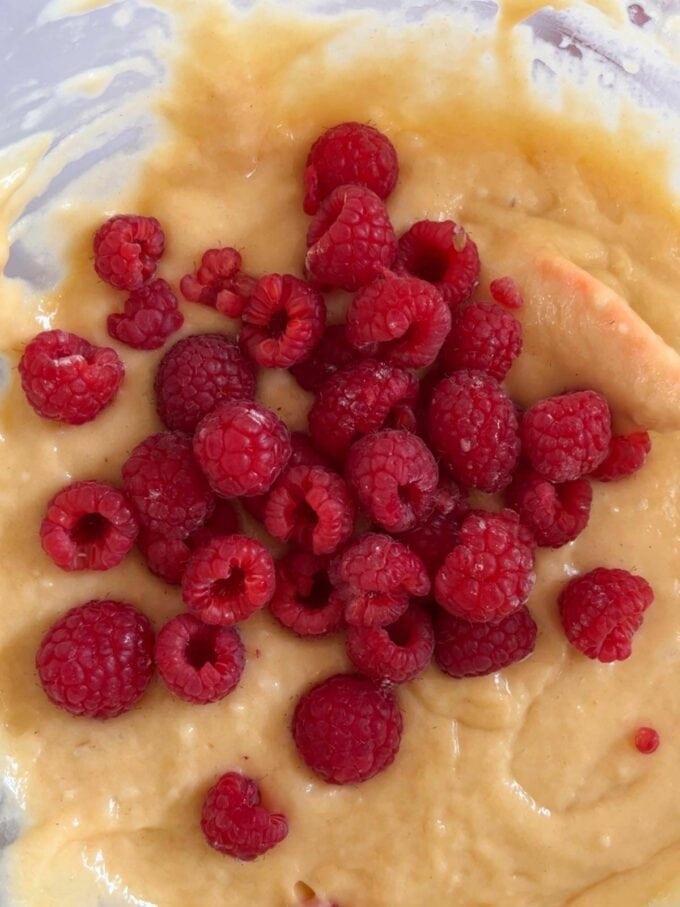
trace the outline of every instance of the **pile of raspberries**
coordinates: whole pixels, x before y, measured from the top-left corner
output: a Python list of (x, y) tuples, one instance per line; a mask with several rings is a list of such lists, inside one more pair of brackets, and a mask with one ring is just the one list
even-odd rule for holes
[[(619, 480), (642, 467), (651, 445), (646, 432), (613, 438), (609, 406), (600, 393), (586, 389), (540, 400), (523, 412), (501, 384), (522, 348), (521, 290), (508, 276), (492, 281), (489, 300), (478, 300), (481, 259), (471, 237), (456, 222), (421, 220), (397, 237), (384, 202), (397, 184), (398, 158), (389, 138), (369, 126), (347, 122), (327, 131), (312, 146), (304, 174), (304, 210), (310, 215), (303, 275), (248, 275), (235, 248), (210, 249), (179, 285), (183, 298), (241, 320), (237, 341), (226, 333), (185, 335), (166, 351), (155, 375), (156, 408), (163, 430), (141, 441), (122, 465), (120, 486), (90, 479), (73, 482), (48, 501), (39, 534), (44, 551), (63, 571), (111, 570), (137, 546), (152, 573), (180, 587), (184, 610), (154, 634), (149, 619), (130, 603), (97, 600), (72, 608), (47, 631), (37, 654), (37, 671), (48, 698), (74, 715), (109, 719), (135, 706), (156, 668), (171, 693), (194, 704), (213, 703), (235, 690), (244, 668), (244, 648), (236, 626), (264, 607), (288, 632), (310, 639), (336, 633), (356, 671), (330, 677), (301, 696), (290, 727), (302, 760), (329, 785), (364, 782), (393, 763), (403, 730), (396, 686), (419, 676), (432, 660), (452, 679), (484, 675), (531, 656), (538, 629), (526, 605), (535, 579), (535, 547), (557, 548), (574, 540), (588, 525), (594, 481)], [(183, 323), (176, 295), (156, 271), (164, 250), (165, 234), (153, 217), (119, 215), (102, 224), (94, 238), (94, 265), (100, 278), (128, 295), (121, 312), (107, 317), (111, 338), (137, 350), (160, 348)], [(114, 401), (126, 370), (118, 353), (70, 333), (52, 329), (32, 339), (18, 365), (26, 398), (40, 416), (76, 425), (90, 421)], [(646, 580), (618, 567), (601, 567), (567, 582), (556, 603), (568, 641), (587, 656), (604, 662), (625, 659), (654, 594)], [(244, 860), (255, 858), (287, 836), (287, 818), (263, 807), (255, 781), (230, 771), (206, 795), (201, 828), (214, 848)], [(257, 369), (287, 369), (310, 395), (309, 434), (291, 433), (278, 416), (255, 401)], [(243, 509), (289, 549), (276, 563), (268, 549), (241, 529)], [(343, 323), (327, 324), (326, 290), (352, 293)]]

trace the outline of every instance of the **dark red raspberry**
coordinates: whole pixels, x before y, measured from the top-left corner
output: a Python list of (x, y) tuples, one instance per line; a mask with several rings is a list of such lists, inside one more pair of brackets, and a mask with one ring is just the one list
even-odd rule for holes
[(314, 283), (326, 288), (340, 288), (353, 291), (371, 282), (383, 268), (391, 268), (397, 252), (397, 240), (384, 203), (375, 193), (364, 187), (345, 185), (335, 189), (322, 204), (310, 224), (307, 235), (306, 274)]
[(255, 395), (255, 374), (251, 363), (244, 357), (235, 343), (226, 336), (218, 334), (197, 334), (182, 339), (172, 346), (161, 360), (154, 383), (157, 410), (162, 422), (172, 430), (193, 433), (201, 419), (221, 403), (230, 400), (253, 400)]
[(387, 198), (395, 187), (398, 176), (398, 159), (393, 145), (385, 135), (373, 127), (355, 122), (345, 122), (329, 129), (314, 142), (309, 153), (304, 174), (305, 197), (303, 206), (306, 213), (312, 215), (318, 211), (320, 203), (337, 187), (350, 184), (365, 186), (382, 199)]
[(416, 606), (411, 608), (394, 623), (385, 627), (349, 627), (347, 633), (347, 653), (354, 666), (363, 674), (374, 680), (402, 683), (412, 679), (423, 671), (430, 662), (434, 648), (434, 634), (431, 617), (425, 609)]
[(412, 528), (427, 518), (433, 509), (439, 476), (437, 464), (431, 452), (420, 438), (410, 432), (387, 430), (368, 435), (356, 442), (349, 451), (346, 464), (346, 476), (361, 506), (370, 519), (389, 532), (402, 532)]
[(559, 606), (562, 624), (569, 642), (590, 658), (606, 663), (629, 658), (632, 652), (632, 638), (642, 625), (644, 613), (654, 600), (654, 592), (646, 580), (623, 569), (596, 568), (588, 573), (574, 579), (563, 589), (559, 597)]
[(182, 326), (184, 319), (178, 308), (177, 299), (169, 284), (164, 280), (159, 278), (146, 285), (133, 291), (125, 302), (124, 313), (116, 313), (108, 316), (107, 327), (111, 337), (136, 349), (149, 350), (159, 348), (167, 341), (168, 337)]
[(170, 691), (183, 700), (198, 704), (212, 703), (223, 698), (235, 689), (241, 677), (245, 662), (244, 648), (238, 631), (234, 628), (207, 625), (191, 614), (180, 614), (166, 623), (158, 634), (155, 651), (155, 658), (160, 676)]
[(101, 279), (118, 289), (131, 291), (139, 288), (152, 277), (164, 250), (165, 238), (159, 222), (155, 218), (135, 215), (117, 215), (105, 222), (97, 231), (94, 237), (94, 260), (95, 270)]
[(431, 577), (436, 573), (447, 555), (457, 543), (459, 538), (458, 534), (462, 519), (468, 514), (469, 507), (466, 495), (453, 481), (444, 478), (435, 493), (433, 510), (426, 521), (399, 536), (400, 540), (422, 559)]
[(261, 805), (260, 792), (256, 782), (236, 772), (228, 772), (222, 776), (209, 791), (203, 803), (201, 819), (201, 827), (209, 845), (218, 851), (240, 860), (251, 861), (262, 855), (283, 840), (288, 835), (288, 825), (286, 817), (279, 813), (271, 812)]
[(658, 749), (660, 742), (660, 738), (658, 733), (655, 729), (648, 727), (640, 727), (636, 732), (634, 739), (635, 746), (638, 751), (643, 754), (652, 754)]
[(240, 517), (233, 504), (223, 498), (217, 498), (214, 508), (204, 523), (190, 534), (186, 540), (193, 551), (220, 535), (231, 535), (239, 532), (240, 526)]
[(393, 762), (399, 748), (403, 726), (402, 716), (396, 698), (390, 690), (360, 676), (339, 674), (326, 679), (303, 695), (296, 706), (292, 723), (292, 732), (298, 751), (310, 769), (328, 783), (339, 784), (359, 783), (368, 780), (384, 770)]
[(107, 570), (118, 565), (132, 548), (139, 529), (137, 520), (126, 497), (117, 489), (108, 483), (97, 481), (80, 481), (67, 486), (55, 495), (48, 504), (40, 529), (41, 544), (44, 550), (58, 567), (67, 571), (92, 570)]
[(533, 468), (551, 482), (563, 482), (572, 481), (595, 470), (606, 458), (611, 440), (611, 415), (607, 402), (600, 394), (593, 391), (580, 391), (544, 399), (530, 407), (524, 415), (521, 425), (523, 449)]
[(506, 276), (492, 281), (490, 285), (490, 293), (495, 302), (509, 309), (519, 309), (524, 305), (524, 301), (522, 293), (517, 283), (513, 278)]
[(276, 590), (270, 604), (271, 612), (281, 624), (301, 637), (320, 636), (335, 632), (343, 625), (344, 601), (333, 592), (328, 575), (328, 560), (299, 550), (283, 556), (276, 564)]
[(487, 492), (498, 492), (509, 484), (520, 454), (520, 445), (518, 421), (512, 402), (495, 379), (483, 372), (475, 371), (460, 371), (444, 379), (435, 389), (427, 414), (428, 433), (433, 444), (450, 470), (455, 480), (462, 484)]
[(532, 541), (529, 533), (520, 523), (516, 513), (507, 509), (501, 513), (473, 511), (464, 519), (459, 532), (459, 542), (446, 557), (435, 578), (434, 592), (437, 602), (446, 610), (458, 617), (478, 622), (498, 621), (517, 610), (526, 602), (535, 580)]
[(522, 331), (520, 322), (509, 312), (492, 303), (480, 302), (458, 307), (453, 314), (451, 331), (441, 350), (440, 362), (446, 370), (475, 369), (486, 372), (499, 381), (503, 380), (522, 349)]
[(259, 542), (241, 535), (219, 536), (194, 552), (190, 558), (182, 579), (182, 597), (187, 608), (208, 624), (230, 626), (244, 620), (269, 602), (275, 590), (275, 577), (274, 564), (270, 553)]
[(180, 291), (186, 300), (215, 308), (223, 314), (232, 318), (240, 317), (244, 307), (256, 283), (255, 279), (241, 271), (242, 260), (239, 252), (232, 248), (227, 247), (220, 249), (210, 249), (203, 254), (200, 268), (193, 274), (187, 274), (180, 280)]
[(43, 638), (36, 656), (36, 666), (42, 686), (48, 698), (56, 705), (74, 715), (101, 719), (112, 718), (131, 709), (146, 690), (153, 673), (154, 633), (149, 619), (132, 605), (116, 601), (103, 600), (90, 602), (70, 609), (52, 625)]
[(456, 678), (482, 676), (498, 671), (529, 656), (534, 651), (537, 632), (537, 626), (527, 608), (523, 606), (501, 620), (482, 623), (466, 621), (438, 608), (434, 623), (436, 641), (434, 654), (436, 662), (445, 673)]
[(605, 482), (615, 481), (630, 476), (642, 468), (651, 449), (651, 440), (647, 432), (635, 432), (628, 435), (612, 437), (607, 455), (601, 464), (592, 472), (592, 478)]
[(193, 455), (190, 438), (178, 432), (162, 432), (147, 438), (136, 446), (122, 467), (123, 487), (133, 504), (143, 526), (155, 533), (171, 538), (184, 538), (204, 523), (214, 506), (214, 496)]
[(312, 351), (324, 332), (326, 313), (325, 303), (320, 293), (302, 280), (289, 275), (269, 274), (259, 279), (243, 311), (243, 325), (240, 335), (241, 346), (259, 366), (269, 368), (286, 368), (297, 363)]
[(439, 222), (424, 220), (416, 223), (399, 238), (397, 268), (433, 284), (437, 288), (449, 306), (454, 307), (467, 301), (479, 283), (480, 263), (477, 247), (463, 228), (452, 221)]
[(284, 423), (271, 411), (256, 403), (234, 401), (223, 404), (201, 420), (194, 435), (194, 452), (211, 485), (217, 493), (226, 497), (257, 495), (269, 490), (288, 463), (291, 453), (290, 434)]
[(319, 342), (310, 355), (300, 362), (290, 368), (291, 373), (302, 388), (315, 394), (329, 377), (345, 367), (356, 364), (364, 358), (363, 354), (352, 347), (347, 340), (344, 324), (336, 324), (328, 326)]
[(114, 400), (124, 376), (124, 366), (118, 354), (112, 348), (95, 346), (77, 335), (59, 330), (41, 332), (26, 346), (18, 366), (23, 390), (30, 405), (42, 417), (75, 425), (82, 424), (93, 419)]
[(506, 493), (506, 501), (519, 515), (522, 522), (532, 532), (536, 545), (557, 548), (574, 540), (588, 525), (592, 500), (592, 488), (587, 479), (583, 478), (570, 482), (554, 485), (530, 469), (525, 468), (518, 471)]

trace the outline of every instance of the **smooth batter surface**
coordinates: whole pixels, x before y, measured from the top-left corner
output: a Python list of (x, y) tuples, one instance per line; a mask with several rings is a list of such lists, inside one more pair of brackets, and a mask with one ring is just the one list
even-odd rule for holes
[[(360, 787), (329, 787), (312, 776), (297, 758), (288, 727), (293, 704), (308, 685), (348, 666), (340, 639), (300, 642), (262, 613), (242, 626), (249, 660), (240, 687), (222, 703), (197, 708), (172, 698), (157, 680), (134, 712), (106, 723), (73, 718), (48, 704), (33, 674), (34, 652), (47, 625), (73, 604), (103, 596), (131, 600), (160, 625), (182, 609), (178, 592), (150, 576), (136, 554), (108, 573), (67, 575), (54, 567), (38, 546), (38, 525), (47, 498), (73, 478), (117, 479), (121, 464), (137, 441), (159, 428), (151, 391), (156, 354), (118, 348), (126, 363), (126, 380), (114, 406), (84, 428), (62, 427), (39, 419), (25, 404), (17, 380), (0, 408), (0, 602), (0, 700), (6, 768), (27, 811), (27, 830), (12, 849), (12, 888), (21, 907), (90, 907), (98, 902), (177, 907), (287, 907), (313, 891), (346, 907), (599, 907), (670, 903), (680, 884), (680, 522), (678, 435), (654, 433), (651, 458), (641, 474), (618, 484), (596, 485), (591, 524), (575, 544), (538, 554), (538, 582), (529, 604), (540, 628), (534, 657), (497, 675), (460, 682), (442, 676), (434, 667), (398, 692), (406, 727), (398, 759), (385, 774)], [(636, 152), (630, 136), (608, 137), (594, 127), (536, 113), (522, 98), (474, 97), (473, 80), (430, 84), (425, 61), (433, 33), (410, 37), (348, 67), (326, 57), (324, 47), (339, 27), (294, 23), (266, 16), (223, 24), (214, 14), (192, 27), (161, 110), (169, 125), (168, 142), (147, 161), (141, 182), (103, 208), (75, 199), (61, 214), (62, 227), (73, 239), (68, 280), (34, 304), (6, 280), (1, 287), (0, 339), (15, 364), (27, 339), (49, 323), (106, 344), (105, 314), (120, 306), (121, 296), (98, 282), (89, 257), (92, 231), (107, 214), (126, 209), (160, 218), (169, 240), (160, 275), (176, 282), (210, 245), (237, 245), (250, 272), (300, 271), (307, 220), (301, 210), (300, 174), (309, 143), (323, 129), (346, 118), (373, 122), (389, 134), (400, 153), (401, 179), (389, 207), (398, 231), (420, 217), (452, 217), (466, 225), (479, 245), (484, 267), (481, 294), (493, 277), (514, 273), (527, 288), (527, 350), (511, 375), (510, 390), (524, 403), (565, 386), (597, 384), (621, 403), (625, 423), (639, 421), (640, 401), (632, 396), (640, 366), (619, 344), (641, 326), (626, 308), (629, 329), (601, 330), (592, 355), (579, 357), (580, 312), (556, 326), (553, 292), (533, 259), (558, 254), (619, 292), (673, 348), (680, 348), (680, 224), (663, 190), (663, 156)], [(556, 618), (556, 595), (570, 576), (600, 565), (637, 570), (657, 592), (629, 661), (611, 666), (590, 661), (568, 646)], [(290, 836), (263, 859), (243, 865), (209, 850), (197, 828), (201, 799), (216, 776), (239, 768), (259, 781), (265, 801), (288, 815)], [(308, 399), (286, 375), (270, 374), (260, 395), (296, 427), (303, 427)], [(640, 756), (630, 742), (637, 726), (656, 726), (663, 742), (654, 756)], [(186, 333), (226, 327), (216, 314), (186, 303)], [(587, 307), (592, 286), (568, 266), (563, 283)], [(678, 362), (656, 337), (651, 349), (672, 369)], [(641, 405), (664, 412), (649, 381)]]

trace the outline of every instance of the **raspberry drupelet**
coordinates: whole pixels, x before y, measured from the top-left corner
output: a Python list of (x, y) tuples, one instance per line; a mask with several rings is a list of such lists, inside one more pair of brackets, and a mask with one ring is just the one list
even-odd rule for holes
[(334, 592), (328, 576), (328, 559), (316, 556), (303, 551), (294, 551), (283, 556), (276, 564), (276, 589), (270, 604), (270, 609), (275, 618), (285, 627), (301, 637), (318, 637), (337, 631), (343, 625), (344, 601)]
[(290, 368), (291, 373), (301, 387), (309, 392), (316, 393), (328, 378), (339, 370), (357, 363), (366, 357), (348, 343), (344, 324), (335, 324), (327, 327), (319, 342), (307, 357)]
[(558, 548), (574, 540), (588, 525), (593, 494), (592, 487), (587, 479), (583, 478), (570, 482), (553, 484), (529, 468), (521, 468), (516, 474), (506, 493), (506, 503), (518, 513), (522, 522), (531, 532), (537, 545), (544, 547)]
[(241, 271), (242, 262), (241, 255), (236, 249), (226, 247), (219, 249), (209, 249), (203, 254), (200, 267), (194, 274), (187, 274), (180, 280), (180, 291), (186, 300), (208, 306), (216, 309), (228, 317), (237, 318), (241, 316), (244, 307), (256, 283), (255, 279)]
[(506, 276), (492, 280), (490, 287), (490, 293), (495, 302), (508, 309), (520, 309), (524, 304), (524, 300), (521, 289), (512, 277)]
[(164, 280), (159, 278), (144, 286), (132, 291), (125, 304), (123, 313), (109, 314), (107, 321), (107, 328), (111, 337), (135, 349), (146, 350), (156, 349), (164, 345), (169, 337), (182, 326), (184, 319), (178, 308), (177, 299), (169, 284)]
[(591, 474), (592, 478), (604, 482), (616, 481), (629, 476), (641, 469), (644, 464), (651, 449), (651, 440), (647, 432), (635, 432), (624, 436), (615, 436), (611, 440), (607, 454), (603, 461)]
[(397, 269), (433, 284), (439, 291), (447, 304), (453, 308), (469, 300), (479, 283), (480, 263), (477, 247), (463, 228), (450, 220), (438, 222), (426, 220), (414, 223), (400, 238), (398, 246)]
[(522, 331), (520, 322), (509, 312), (492, 303), (480, 302), (458, 307), (453, 311), (451, 331), (442, 347), (439, 361), (446, 371), (454, 371), (465, 369), (474, 369), (486, 372), (498, 381), (503, 381), (522, 348)]
[(652, 754), (657, 750), (660, 744), (660, 737), (657, 731), (653, 728), (644, 726), (638, 729), (635, 734), (634, 739), (634, 743), (637, 750), (643, 754)]
[(348, 627), (346, 644), (348, 655), (354, 666), (364, 675), (376, 681), (388, 681), (394, 683), (404, 683), (419, 675), (430, 662), (434, 648), (434, 635), (431, 616), (424, 608), (413, 606), (394, 623), (384, 627)]
[(159, 223), (155, 218), (136, 215), (117, 215), (107, 220), (97, 231), (93, 240), (95, 269), (100, 278), (117, 289), (133, 291), (138, 289), (154, 275), (158, 262), (163, 254), (165, 243), (164, 234)]

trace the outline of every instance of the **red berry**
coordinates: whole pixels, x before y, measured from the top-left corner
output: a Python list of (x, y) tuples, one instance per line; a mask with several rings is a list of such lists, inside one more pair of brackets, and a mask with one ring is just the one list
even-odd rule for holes
[(439, 609), (435, 616), (434, 628), (436, 641), (434, 654), (436, 662), (445, 673), (456, 678), (482, 676), (498, 671), (529, 656), (534, 651), (537, 632), (537, 626), (526, 607), (521, 607), (500, 620), (483, 623), (467, 621)]
[(306, 274), (315, 283), (328, 288), (340, 288), (353, 291), (371, 282), (383, 268), (389, 268), (393, 264), (397, 249), (396, 237), (383, 201), (373, 192), (361, 186), (345, 185), (335, 189), (322, 204), (310, 224), (307, 235), (308, 250), (305, 261)]
[(347, 633), (347, 653), (354, 666), (363, 674), (374, 680), (401, 683), (411, 680), (423, 671), (430, 661), (434, 650), (434, 635), (431, 618), (428, 612), (418, 607), (412, 607), (394, 623), (385, 627), (349, 627)]
[(111, 337), (136, 349), (149, 350), (159, 348), (167, 341), (168, 337), (182, 326), (184, 319), (178, 308), (176, 296), (166, 281), (159, 278), (146, 285), (133, 291), (125, 302), (124, 313), (115, 313), (108, 316), (107, 327)]
[(244, 620), (269, 602), (273, 594), (275, 586), (274, 564), (270, 553), (259, 542), (241, 535), (219, 536), (194, 552), (190, 558), (182, 579), (182, 597), (187, 608), (208, 624), (230, 626)]
[(642, 625), (644, 613), (654, 600), (653, 590), (645, 579), (621, 569), (598, 568), (572, 580), (562, 591), (559, 597), (559, 607), (563, 627), (570, 643), (590, 658), (606, 663), (629, 658), (632, 651), (632, 638)]
[(517, 283), (513, 278), (506, 276), (492, 281), (490, 285), (490, 293), (495, 302), (509, 309), (516, 309), (520, 308), (524, 305), (524, 301), (522, 293)]
[(200, 266), (195, 274), (187, 274), (180, 280), (180, 291), (187, 301), (199, 303), (216, 309), (228, 317), (237, 318), (241, 316), (244, 307), (256, 283), (255, 279), (240, 271), (242, 262), (240, 253), (235, 249), (227, 247), (220, 249), (210, 249), (203, 254)]
[(518, 421), (512, 402), (495, 379), (485, 373), (477, 371), (460, 371), (444, 379), (436, 386), (427, 414), (427, 427), (433, 445), (451, 471), (454, 479), (462, 484), (487, 492), (498, 492), (509, 484), (519, 456), (520, 448)]
[(521, 522), (532, 532), (536, 545), (557, 548), (574, 540), (588, 525), (592, 500), (592, 488), (587, 479), (583, 478), (570, 482), (554, 485), (531, 470), (526, 468), (518, 471), (506, 493), (506, 502), (519, 514)]
[(326, 308), (323, 298), (319, 292), (303, 281), (289, 275), (269, 274), (259, 279), (243, 311), (243, 325), (240, 335), (241, 346), (259, 366), (270, 368), (286, 368), (300, 361), (313, 350), (323, 334), (326, 317)]
[(616, 436), (611, 439), (608, 452), (604, 460), (592, 473), (592, 478), (605, 482), (614, 481), (629, 476), (642, 468), (651, 449), (651, 440), (647, 432), (637, 432), (624, 436)]
[(499, 381), (503, 380), (522, 349), (522, 331), (520, 322), (509, 312), (492, 303), (480, 302), (458, 307), (453, 314), (451, 331), (442, 348), (440, 361), (446, 370), (475, 369), (486, 372)]
[(296, 707), (292, 724), (293, 736), (300, 755), (312, 771), (328, 783), (343, 784), (364, 782), (383, 771), (393, 762), (400, 745), (403, 723), (398, 704), (392, 692), (363, 677), (352, 675), (335, 675), (314, 687), (301, 697)]
[(639, 752), (643, 754), (652, 754), (657, 750), (660, 743), (660, 738), (658, 733), (655, 729), (648, 727), (641, 727), (636, 732), (634, 740), (635, 745)]
[(328, 378), (341, 369), (359, 362), (364, 356), (350, 345), (347, 339), (344, 324), (336, 324), (327, 327), (318, 344), (306, 358), (290, 368), (291, 373), (301, 387), (305, 390), (316, 393)]
[(424, 522), (409, 531), (400, 534), (399, 539), (421, 558), (431, 577), (435, 574), (448, 554), (458, 542), (461, 520), (470, 512), (466, 496), (457, 485), (450, 480), (444, 479), (434, 494), (434, 509)]
[(212, 703), (223, 698), (235, 689), (241, 677), (245, 661), (244, 648), (238, 632), (235, 628), (207, 625), (191, 614), (180, 614), (168, 621), (158, 634), (155, 651), (155, 658), (160, 676), (170, 691), (185, 701), (198, 704)]
[(334, 593), (328, 575), (328, 562), (326, 558), (320, 558), (306, 552), (296, 551), (283, 556), (276, 564), (276, 590), (270, 604), (271, 612), (281, 624), (301, 637), (323, 636), (339, 629), (343, 624), (344, 601)]
[(44, 550), (58, 567), (67, 571), (94, 570), (108, 570), (121, 562), (133, 546), (138, 532), (138, 523), (127, 499), (120, 491), (108, 483), (96, 481), (78, 481), (64, 488), (53, 497), (48, 504), (40, 529), (41, 544)]
[(40, 681), (47, 696), (54, 704), (76, 716), (105, 719), (114, 717), (131, 709), (144, 693), (152, 677), (154, 638), (153, 630), (147, 617), (130, 604), (114, 601), (105, 600), (89, 602), (69, 610), (52, 625), (43, 638), (36, 657), (36, 665)]
[(97, 231), (94, 237), (94, 261), (95, 269), (100, 278), (115, 288), (123, 290), (136, 290), (149, 280), (155, 272), (158, 262), (164, 251), (165, 238), (159, 222), (155, 218), (135, 215), (117, 215), (105, 222)]
[(271, 812), (261, 805), (259, 788), (255, 782), (237, 772), (228, 772), (220, 777), (216, 784), (209, 790), (202, 807), (201, 827), (209, 845), (218, 851), (240, 860), (251, 861), (262, 855), (283, 840), (288, 834), (287, 818), (282, 814)]
[(593, 391), (581, 391), (545, 399), (535, 404), (525, 413), (521, 423), (521, 432), (524, 451), (534, 469), (552, 482), (563, 482), (575, 480), (597, 468), (607, 456), (611, 439), (611, 414), (606, 400), (599, 394)]
[(58, 330), (41, 332), (26, 346), (18, 366), (23, 390), (30, 405), (41, 417), (76, 425), (90, 421), (114, 400), (124, 376), (124, 366), (117, 353), (109, 347), (97, 347), (77, 335)]
[(255, 375), (252, 365), (242, 354), (234, 342), (226, 336), (218, 334), (198, 334), (184, 338), (173, 345), (164, 356), (159, 366), (154, 383), (157, 410), (162, 422), (172, 430), (193, 433), (201, 419), (221, 403), (231, 400), (253, 400), (255, 395)]
[(480, 263), (477, 247), (463, 228), (452, 221), (439, 222), (424, 220), (415, 223), (399, 240), (397, 265), (399, 269), (431, 283), (438, 289), (448, 305), (454, 307), (468, 300), (479, 283)]

